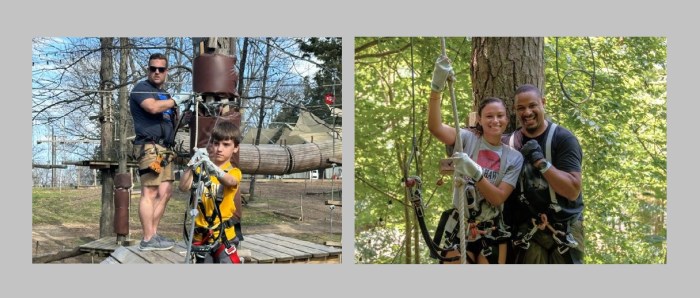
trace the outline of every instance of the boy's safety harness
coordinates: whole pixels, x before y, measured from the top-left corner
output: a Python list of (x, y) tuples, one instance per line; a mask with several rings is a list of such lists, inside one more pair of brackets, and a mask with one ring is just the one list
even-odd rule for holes
[[(224, 185), (212, 183), (208, 174), (204, 175), (198, 175), (198, 179), (197, 183), (192, 185), (199, 185), (199, 182), (203, 182), (207, 192), (203, 192), (196, 198), (196, 203), (197, 213), (201, 214), (207, 223), (207, 227), (194, 227), (194, 234), (201, 235), (201, 239), (195, 240), (193, 234), (192, 241), (192, 252), (199, 257), (202, 257), (209, 252), (213, 256), (218, 256), (223, 250), (233, 263), (241, 263), (237, 253), (236, 244), (236, 239), (228, 239), (226, 233), (226, 229), (233, 228), (237, 221), (234, 217), (224, 221), (219, 208), (224, 198)], [(209, 216), (202, 196), (205, 196), (207, 200), (213, 200), (213, 209)], [(227, 173), (234, 168), (231, 164), (223, 171)], [(189, 242), (187, 230), (185, 230), (185, 240)], [(218, 219), (219, 224), (214, 223)], [(196, 220), (195, 216), (192, 220)]]
[[(529, 202), (525, 196), (524, 185), (522, 175), (519, 177), (520, 191), (519, 202), (528, 209), (531, 215), (532, 228), (526, 233), (519, 232), (513, 240), (513, 246), (525, 250), (529, 249), (530, 245), (530, 241), (537, 231), (547, 229), (551, 234), (553, 239), (557, 245), (557, 251), (561, 254), (566, 253), (570, 248), (574, 248), (578, 246), (578, 242), (574, 238), (570, 231), (570, 221), (550, 224), (547, 216), (547, 212), (557, 213), (562, 210), (557, 200), (555, 192), (551, 186), (549, 188), (550, 199), (549, 210), (536, 210)], [(545, 143), (545, 157), (548, 162), (552, 162), (551, 144), (554, 133), (557, 127), (557, 124), (550, 122), (550, 126)], [(514, 137), (519, 130), (510, 136), (509, 141), (509, 146), (514, 147)]]

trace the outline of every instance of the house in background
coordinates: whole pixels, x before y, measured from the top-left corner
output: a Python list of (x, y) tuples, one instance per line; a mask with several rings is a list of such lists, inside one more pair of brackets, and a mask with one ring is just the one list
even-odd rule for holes
[[(327, 123), (308, 111), (302, 111), (299, 116), (297, 122), (293, 125), (286, 123), (274, 128), (263, 128), (260, 133), (260, 140), (259, 144), (276, 144), (281, 146), (312, 143), (335, 142), (342, 142), (342, 127)], [(338, 179), (342, 177), (342, 163), (337, 166), (324, 169), (316, 169), (316, 175), (312, 174), (314, 171), (286, 174), (280, 177), (288, 179), (315, 179), (333, 179)], [(245, 127), (243, 130), (243, 144), (254, 144), (257, 133), (257, 128), (251, 127)], [(342, 110), (333, 107), (335, 115), (342, 116)], [(266, 178), (281, 178), (272, 176)]]

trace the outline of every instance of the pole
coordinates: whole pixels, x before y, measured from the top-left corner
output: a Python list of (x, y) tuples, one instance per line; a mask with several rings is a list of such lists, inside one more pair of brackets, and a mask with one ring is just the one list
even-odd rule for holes
[[(52, 131), (51, 152), (51, 165), (54, 166), (56, 165), (56, 138), (54, 128), (52, 125)], [(51, 184), (53, 188), (55, 188), (57, 183), (56, 182), (56, 168), (52, 167), (52, 180), (51, 178), (52, 183)]]

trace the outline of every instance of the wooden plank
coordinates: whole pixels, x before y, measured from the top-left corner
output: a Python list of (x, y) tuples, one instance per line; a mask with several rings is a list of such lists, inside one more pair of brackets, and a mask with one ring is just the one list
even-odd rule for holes
[(176, 246), (169, 250), (161, 251), (157, 251), (158, 254), (169, 261), (168, 263), (179, 264), (184, 264), (185, 262), (185, 256), (186, 250), (184, 250), (180, 255), (179, 250), (180, 249)]
[(299, 250), (287, 247), (271, 242), (259, 239), (247, 237), (245, 241), (249, 241), (254, 244), (283, 253), (290, 255), (295, 259), (307, 259), (313, 256), (309, 253)]
[(148, 262), (143, 258), (137, 255), (132, 253), (128, 248), (124, 247), (121, 247), (117, 249), (111, 254), (111, 257), (115, 259), (120, 263), (125, 264), (123, 263), (128, 263), (147, 264)]
[(141, 257), (147, 261), (152, 264), (163, 264), (184, 263), (185, 260), (185, 256), (176, 259), (177, 253), (169, 250), (155, 250), (141, 251), (138, 247), (134, 246), (129, 246), (128, 248), (132, 253)]
[(83, 251), (90, 252), (103, 251), (110, 252), (115, 250), (119, 247), (116, 243), (116, 236), (112, 237), (106, 237), (84, 244), (78, 247)]
[(137, 247), (126, 247), (126, 248), (130, 253), (138, 256), (142, 258), (147, 262), (153, 264), (163, 263), (163, 262), (162, 258), (159, 258), (155, 256), (155, 251), (142, 251)]
[[(247, 241), (248, 237), (246, 235), (246, 240), (242, 241), (240, 247), (248, 249), (252, 252), (252, 257), (256, 259), (260, 262), (276, 262), (289, 261), (293, 260), (293, 257), (289, 255), (262, 247), (256, 244)], [(262, 255), (263, 258), (258, 258), (258, 255)]]
[(340, 264), (340, 258), (336, 256), (331, 256), (327, 258), (312, 259), (308, 262), (306, 263), (311, 264)]
[(300, 245), (325, 251), (332, 255), (337, 254), (341, 254), (342, 250), (335, 248), (323, 245), (310, 242), (287, 237), (274, 234), (260, 234), (281, 240), (283, 240)]
[(121, 264), (120, 262), (110, 256), (109, 256), (100, 263), (101, 264)]
[(326, 200), (325, 203), (325, 205), (332, 205), (342, 207), (342, 201), (338, 200)]
[(252, 238), (262, 240), (269, 242), (275, 242), (279, 245), (310, 253), (314, 258), (325, 257), (329, 256), (328, 252), (324, 250), (314, 249), (316, 248), (301, 245), (297, 243), (291, 242), (286, 240), (282, 240), (278, 238), (270, 237), (267, 235), (256, 234), (258, 235), (245, 235), (246, 239)]
[(341, 242), (333, 241), (327, 241), (324, 243), (326, 246), (337, 247), (342, 247), (342, 243)]
[(179, 241), (175, 242), (175, 246), (171, 249), (166, 251), (162, 251), (162, 255), (172, 261), (172, 263), (180, 264), (184, 264), (185, 262), (185, 256), (187, 249), (184, 240), (183, 241)]

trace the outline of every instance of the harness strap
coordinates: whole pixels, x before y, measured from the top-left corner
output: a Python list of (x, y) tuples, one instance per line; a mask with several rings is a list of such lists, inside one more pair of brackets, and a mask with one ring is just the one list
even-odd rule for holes
[(425, 222), (421, 191), (422, 185), (420, 177), (415, 176), (407, 178), (416, 183), (410, 187), (408, 181), (405, 182), (410, 195), (411, 202), (413, 206), (422, 236), (428, 247), (430, 254), (430, 256), (438, 259), (442, 262), (452, 262), (460, 260), (461, 256), (446, 257), (447, 252), (452, 249), (443, 249), (430, 238), (430, 233)]
[[(545, 159), (552, 164), (551, 144), (554, 132), (557, 126), (556, 123), (549, 122), (550, 126), (545, 143)], [(552, 187), (548, 187), (550, 195), (550, 206), (555, 212), (559, 212), (561, 209), (556, 198), (556, 195)], [(509, 141), (509, 145), (514, 148), (514, 138), (516, 133), (521, 133), (521, 144), (522, 142), (522, 133), (518, 130), (510, 136)], [(519, 178), (520, 189), (521, 193), (524, 193), (524, 185), (522, 175)]]
[[(551, 126), (547, 136), (545, 148), (545, 157), (548, 162), (552, 163), (551, 143), (553, 138), (553, 135), (558, 124), (550, 122)], [(551, 186), (549, 186), (549, 190), (551, 202), (550, 208), (554, 209), (555, 213), (561, 211), (561, 207), (558, 203), (555, 192)]]

